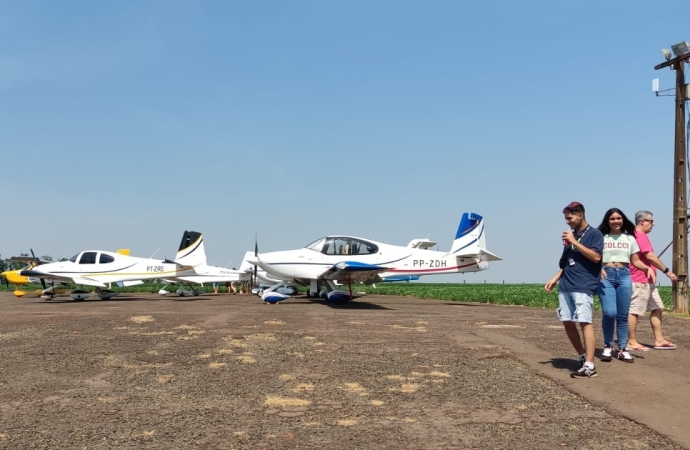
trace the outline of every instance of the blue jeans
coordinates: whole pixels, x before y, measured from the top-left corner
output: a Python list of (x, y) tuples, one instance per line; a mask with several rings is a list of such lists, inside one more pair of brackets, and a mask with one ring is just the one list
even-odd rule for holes
[(597, 292), (601, 303), (603, 312), (602, 325), (604, 337), (604, 342), (606, 346), (613, 346), (613, 340), (614, 328), (616, 329), (618, 344), (618, 348), (622, 350), (626, 349), (628, 338), (628, 316), (631, 302), (632, 286), (629, 267), (603, 267), (607, 277), (600, 282)]

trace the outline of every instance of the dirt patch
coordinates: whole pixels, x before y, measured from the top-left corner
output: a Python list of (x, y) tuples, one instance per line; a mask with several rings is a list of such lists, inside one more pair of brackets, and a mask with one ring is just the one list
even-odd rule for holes
[[(601, 376), (592, 382), (572, 381), (567, 375), (573, 355), (566, 338), (552, 339), (546, 324), (558, 325), (551, 310), (505, 308), (489, 305), (466, 305), (417, 299), (368, 296), (365, 302), (337, 306), (298, 297), (280, 309), (282, 326), (267, 325), (266, 307), (253, 296), (200, 296), (183, 300), (146, 294), (77, 303), (17, 300), (0, 291), (1, 333), (41, 338), (0, 340), (1, 434), (5, 436), (0, 447), (19, 448), (317, 448), (397, 449), (402, 448), (566, 448), (574, 445), (602, 448), (660, 448), (676, 450), (681, 447), (645, 426), (602, 408), (602, 399), (618, 384), (635, 387), (661, 400), (654, 410), (659, 428), (677, 419), (684, 393), (667, 390), (687, 375), (685, 349), (690, 347), (690, 333), (686, 321), (664, 316), (664, 328), (680, 348), (674, 352), (644, 352), (634, 366), (596, 364)], [(548, 353), (530, 357), (536, 368), (516, 357), (529, 344), (543, 347)], [(626, 395), (617, 395), (613, 405), (632, 412), (638, 399), (625, 402)], [(637, 333), (646, 344), (651, 336), (648, 322), (641, 321)], [(515, 324), (525, 328), (481, 328), (478, 324)], [(498, 336), (516, 339), (515, 349), (493, 339)], [(668, 435), (685, 433), (687, 426), (666, 427)], [(545, 367), (560, 377), (555, 383), (540, 373)], [(139, 324), (129, 319), (143, 315), (156, 320)], [(244, 363), (236, 357), (252, 358), (255, 363)], [(584, 390), (582, 396), (572, 394), (575, 389)]]
[(280, 325), (285, 325), (285, 322), (281, 321), (282, 320), (270, 319), (272, 320), (265, 321), (264, 324), (267, 325), (275, 325), (273, 326)]
[(17, 338), (21, 336), (21, 333), (17, 332), (13, 332), (9, 333), (0, 333), (0, 341), (12, 339)]
[(353, 426), (357, 424), (357, 422), (356, 420), (346, 419), (344, 420), (338, 420), (337, 423), (340, 426), (348, 427)]
[(154, 318), (152, 316), (148, 315), (141, 315), (139, 316), (131, 316), (129, 320), (134, 323), (139, 324), (154, 322)]
[(274, 396), (268, 396), (264, 403), (267, 406), (281, 407), (294, 406), (307, 406), (311, 404), (311, 401), (303, 399)]
[(290, 390), (297, 393), (302, 392), (311, 392), (315, 389), (313, 384), (305, 383), (300, 383), (294, 388)]

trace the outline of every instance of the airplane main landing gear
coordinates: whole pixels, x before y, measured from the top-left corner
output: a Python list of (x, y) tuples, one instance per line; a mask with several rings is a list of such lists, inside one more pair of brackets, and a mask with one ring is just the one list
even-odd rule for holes
[(78, 289), (75, 290), (71, 292), (70, 296), (74, 302), (80, 302), (92, 296), (91, 292), (86, 291)]

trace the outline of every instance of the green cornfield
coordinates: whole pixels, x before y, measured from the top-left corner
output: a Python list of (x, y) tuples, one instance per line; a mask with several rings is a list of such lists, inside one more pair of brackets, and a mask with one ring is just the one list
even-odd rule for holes
[[(390, 283), (388, 284), (377, 284), (375, 288), (371, 286), (357, 286), (355, 290), (359, 292), (365, 292), (371, 294), (405, 296), (443, 300), (484, 303), (504, 305), (520, 305), (529, 307), (548, 308), (558, 308), (557, 290), (547, 293), (542, 284), (474, 284)], [(666, 307), (671, 309), (671, 287), (660, 287), (659, 291)], [(600, 309), (599, 301), (595, 297), (595, 308)]]

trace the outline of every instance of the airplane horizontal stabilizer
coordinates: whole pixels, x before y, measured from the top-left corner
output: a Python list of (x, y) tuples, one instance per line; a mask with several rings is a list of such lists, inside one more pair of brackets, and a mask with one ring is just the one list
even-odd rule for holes
[(389, 270), (388, 268), (376, 265), (368, 264), (355, 261), (343, 261), (334, 265), (328, 269), (319, 276), (319, 279), (336, 280), (344, 280), (348, 279), (353, 280), (361, 280), (373, 278), (378, 278), (378, 274)]
[(166, 264), (173, 264), (181, 267), (185, 267), (185, 265), (179, 262), (172, 260), (169, 259), (165, 259), (164, 262)]
[(499, 261), (503, 259), (485, 249), (481, 249), (480, 252), (480, 256), (483, 261)]

